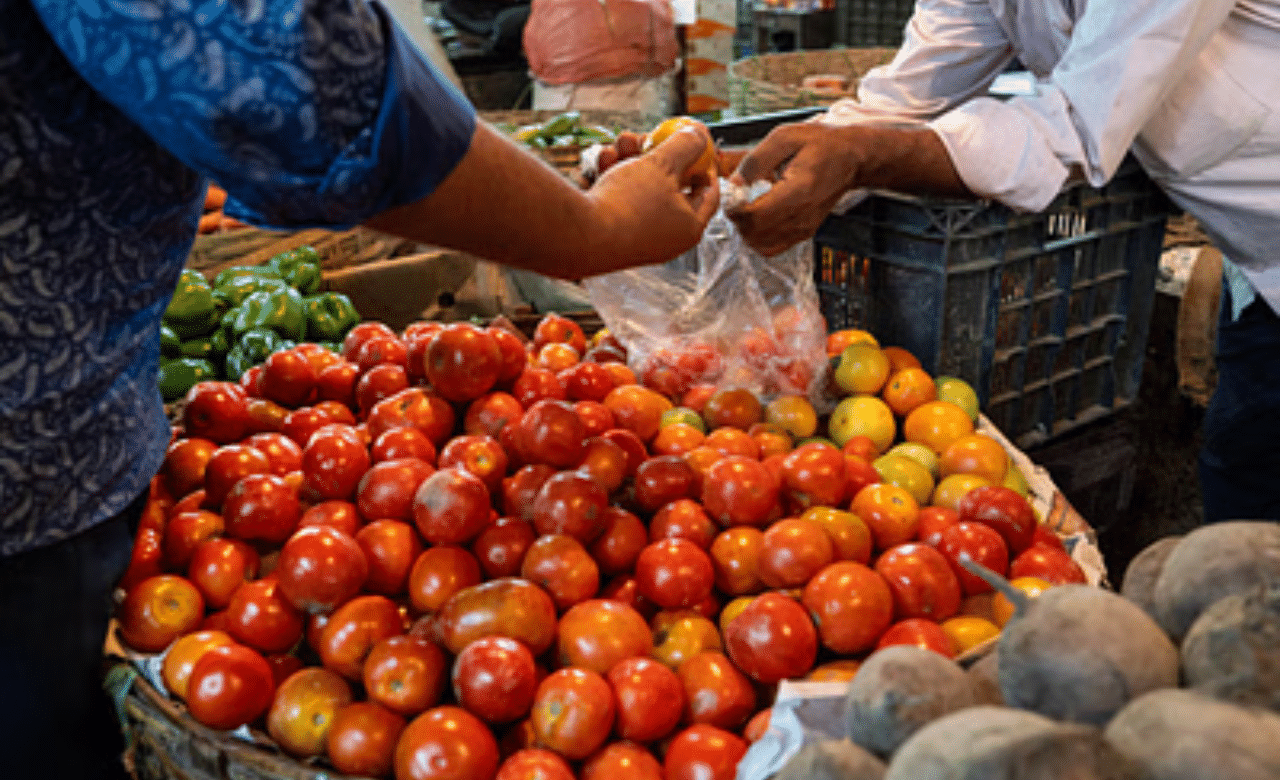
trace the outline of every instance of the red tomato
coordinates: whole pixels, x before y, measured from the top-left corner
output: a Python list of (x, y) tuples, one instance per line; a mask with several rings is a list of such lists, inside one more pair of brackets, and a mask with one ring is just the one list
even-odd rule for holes
[(558, 470), (546, 464), (536, 463), (522, 466), (512, 475), (504, 479), (502, 485), (502, 508), (505, 514), (532, 522), (534, 502), (542, 486)]
[(490, 636), (476, 639), (465, 646), (454, 660), (451, 677), (454, 694), (459, 704), (473, 714), (491, 724), (509, 723), (525, 717), (530, 711), (539, 680), (538, 670), (534, 657), (527, 647), (514, 639), (502, 636)]
[(281, 653), (287, 651), (302, 637), (305, 625), (304, 615), (284, 596), (274, 576), (244, 583), (235, 590), (227, 607), (227, 631), (238, 641), (265, 653)]
[(643, 512), (651, 514), (673, 501), (683, 498), (693, 497), (698, 475), (685, 459), (678, 455), (662, 455), (645, 459), (636, 469), (634, 483), (634, 494), (635, 502)]
[(269, 474), (271, 469), (270, 461), (265, 454), (255, 448), (240, 444), (225, 444), (213, 452), (206, 466), (205, 477), (206, 504), (213, 507), (220, 507), (233, 486), (242, 478), (251, 474)]
[(567, 400), (567, 390), (555, 371), (545, 368), (530, 366), (525, 368), (514, 382), (511, 391), (513, 395), (526, 410), (536, 403), (543, 400)]
[(363, 587), (368, 592), (389, 596), (395, 596), (405, 593), (412, 567), (423, 550), (423, 545), (414, 527), (400, 520), (375, 520), (361, 529), (354, 536), (364, 554), (369, 569)]
[(524, 748), (516, 751), (506, 758), (500, 766), (494, 780), (575, 780), (575, 774), (566, 760), (555, 752), (541, 748)]
[(746, 752), (748, 746), (747, 742), (732, 732), (706, 724), (694, 724), (677, 733), (668, 745), (664, 758), (664, 777), (668, 780), (734, 780), (738, 763)]
[(1065, 545), (1061, 537), (1051, 528), (1047, 525), (1042, 523), (1037, 523), (1036, 529), (1033, 538), (1033, 545), (1042, 545), (1065, 551)]
[(734, 731), (742, 726), (756, 710), (756, 696), (752, 681), (719, 650), (705, 650), (691, 656), (679, 664), (676, 672), (684, 689), (685, 723), (704, 723)]
[(719, 530), (697, 501), (689, 498), (681, 498), (664, 505), (654, 514), (650, 522), (649, 533), (651, 542), (667, 538), (681, 538), (689, 540), (705, 550), (709, 549)]
[(491, 780), (497, 771), (499, 759), (497, 742), (488, 726), (467, 711), (457, 706), (442, 705), (420, 714), (403, 730), (395, 750), (394, 773), (397, 780)]
[(229, 644), (211, 648), (194, 663), (188, 683), (187, 707), (190, 713), (199, 723), (218, 730), (229, 730), (253, 722), (267, 712), (274, 697), (274, 681), (270, 664), (259, 652), (242, 644)]
[(211, 440), (195, 437), (179, 438), (169, 446), (161, 471), (166, 487), (175, 498), (180, 498), (204, 486), (206, 468), (209, 460), (219, 446)]
[(540, 535), (527, 550), (521, 566), (521, 576), (541, 586), (551, 595), (557, 609), (562, 611), (597, 594), (600, 582), (598, 566), (582, 544), (575, 538), (565, 534)]
[(586, 352), (586, 341), (584, 333), (579, 324), (561, 314), (552, 312), (544, 315), (537, 324), (533, 336), (533, 346), (536, 352), (549, 343), (564, 343), (570, 345), (580, 356)]
[(1008, 550), (1004, 540), (994, 528), (980, 523), (960, 522), (941, 530), (936, 548), (949, 562), (961, 586), (964, 597), (990, 592), (994, 589), (979, 577), (971, 573), (960, 564), (960, 556), (964, 555), (1002, 576), (1008, 572), (1009, 564)]
[(954, 657), (955, 653), (954, 645), (950, 637), (939, 623), (923, 618), (908, 618), (891, 625), (881, 637), (876, 646), (876, 650), (893, 645), (911, 645), (934, 651), (948, 658)]
[(302, 448), (293, 439), (282, 433), (273, 431), (256, 433), (250, 436), (245, 440), (245, 444), (253, 447), (266, 455), (270, 464), (270, 473), (283, 477), (291, 472), (301, 470), (302, 458)]
[(374, 702), (364, 701), (349, 704), (336, 711), (326, 739), (326, 754), (330, 762), (339, 772), (365, 777), (386, 777), (392, 774), (395, 749), (406, 724), (405, 718)]
[(758, 558), (758, 574), (765, 586), (771, 588), (793, 588), (802, 587), (823, 568), (835, 560), (835, 549), (831, 537), (822, 524), (815, 520), (803, 518), (788, 518), (773, 523), (764, 531), (762, 548)]
[(1057, 585), (1072, 583), (1088, 584), (1084, 570), (1063, 549), (1035, 544), (1016, 557), (1009, 566), (1009, 578), (1035, 577)]
[(403, 428), (410, 428), (422, 431), (434, 445), (431, 432), (436, 424), (436, 408), (427, 392), (423, 388), (407, 386), (375, 402), (368, 410), (367, 421), (370, 436), (375, 442), (385, 433)]
[(163, 529), (162, 556), (164, 566), (171, 571), (179, 571), (187, 568), (195, 548), (205, 541), (222, 535), (225, 529), (223, 517), (218, 513), (206, 510), (183, 511), (168, 519)]
[(320, 632), (316, 649), (323, 665), (353, 681), (362, 681), (365, 660), (374, 646), (384, 639), (405, 633), (405, 625), (397, 604), (384, 596), (376, 595), (362, 595), (349, 600), (334, 611)]
[(541, 486), (533, 503), (533, 524), (539, 534), (567, 534), (585, 544), (589, 543), (604, 530), (604, 513), (609, 503), (607, 492), (591, 478), (574, 471), (561, 471), (549, 477)]
[(259, 556), (255, 549), (245, 542), (237, 539), (217, 538), (202, 542), (193, 552), (187, 572), (188, 578), (202, 594), (206, 607), (218, 611), (228, 606), (235, 591), (241, 584), (257, 576), (259, 565)]
[(801, 678), (812, 668), (817, 655), (818, 637), (817, 630), (804, 607), (793, 598), (776, 592), (767, 592), (753, 599), (723, 630), (725, 649), (736, 665), (755, 681), (767, 684), (786, 679)]
[(385, 431), (375, 438), (371, 447), (371, 458), (374, 463), (403, 458), (415, 458), (434, 466), (437, 459), (436, 447), (422, 430), (412, 427), (403, 427)]
[(117, 587), (126, 591), (132, 590), (134, 586), (148, 578), (162, 573), (162, 531), (154, 527), (141, 527), (135, 537), (130, 562)]
[(397, 335), (394, 330), (384, 323), (376, 320), (365, 320), (353, 326), (346, 334), (341, 349), (342, 358), (353, 361), (362, 346), (371, 339), (377, 337), (396, 337)]
[(247, 392), (235, 382), (219, 381), (202, 381), (193, 385), (185, 396), (182, 411), (182, 427), (188, 437), (206, 439), (219, 444), (228, 444), (241, 440), (248, 433)]
[(389, 361), (366, 368), (356, 366), (360, 373), (353, 390), (354, 405), (363, 419), (371, 416), (374, 408), (381, 402), (398, 394), (411, 387), (408, 375), (404, 366)]
[(408, 582), (408, 595), (414, 610), (420, 614), (428, 614), (436, 611), (456, 593), (464, 588), (479, 584), (482, 580), (479, 562), (467, 549), (453, 545), (437, 545), (423, 550), (415, 559), (410, 570)]
[(867, 566), (851, 561), (842, 561), (827, 566), (804, 587), (802, 601), (817, 624), (822, 645), (839, 654), (856, 654), (872, 648), (892, 622), (894, 609), (892, 592), (882, 576)]
[(266, 718), (268, 733), (279, 746), (292, 756), (300, 758), (322, 755), (325, 750), (327, 735), (336, 711), (352, 701), (353, 696), (350, 684), (336, 673), (321, 667), (307, 667), (298, 670), (281, 682), (276, 690)]
[(663, 770), (655, 755), (643, 746), (634, 742), (618, 741), (608, 744), (584, 761), (580, 773), (580, 780), (663, 780)]
[(747, 525), (762, 526), (775, 516), (780, 495), (778, 482), (761, 462), (740, 455), (729, 455), (711, 465), (703, 482), (702, 502), (709, 515), (722, 526)]
[(653, 648), (653, 638), (645, 618), (631, 606), (619, 601), (608, 599), (588, 599), (572, 606), (562, 616), (558, 630), (559, 656), (563, 664), (591, 670), (604, 675), (618, 663), (628, 658), (649, 655)]
[(530, 522), (521, 518), (504, 516), (485, 527), (472, 543), (471, 550), (487, 578), (491, 579), (518, 575), (526, 552), (536, 539), (537, 533)]
[(920, 507), (917, 517), (917, 536), (919, 540), (933, 547), (938, 547), (942, 531), (959, 522), (959, 514), (953, 510), (945, 507), (932, 506)]
[(258, 384), (259, 393), (262, 397), (290, 408), (297, 408), (308, 401), (316, 388), (317, 378), (317, 371), (310, 360), (301, 352), (295, 349), (288, 349), (275, 352), (268, 356), (264, 362)]
[(357, 351), (352, 361), (366, 374), (373, 368), (383, 365), (393, 365), (406, 371), (407, 377), (408, 347), (398, 336), (388, 336), (380, 335), (368, 339)]
[(484, 330), (493, 340), (498, 347), (501, 358), (501, 366), (496, 383), (507, 387), (518, 378), (527, 364), (527, 360), (525, 348), (522, 338), (511, 331), (497, 326), (490, 326)]
[(589, 548), (591, 555), (596, 561), (602, 574), (610, 576), (624, 572), (632, 571), (642, 549), (649, 543), (648, 534), (641, 519), (627, 510), (612, 505), (606, 507), (603, 513), (603, 531), (591, 544)]
[(408, 521), (413, 520), (414, 499), (419, 486), (436, 470), (430, 463), (416, 458), (403, 458), (392, 460), (385, 460), (375, 463), (364, 473), (355, 491), (355, 502), (361, 516), (367, 520), (386, 519)]
[(361, 521), (355, 504), (344, 500), (330, 500), (313, 505), (304, 512), (298, 524), (299, 528), (315, 525), (327, 525), (354, 536), (358, 531)]
[(882, 482), (879, 473), (872, 465), (871, 461), (875, 456), (870, 459), (846, 453), (845, 460), (846, 487), (845, 494), (851, 501), (862, 489), (868, 485)]
[(601, 402), (616, 385), (611, 373), (597, 362), (579, 362), (560, 372), (560, 379), (565, 384), (567, 400)]
[(300, 529), (289, 538), (282, 547), (274, 573), (279, 583), (280, 590), (293, 606), (302, 612), (313, 613), (330, 612), (353, 597), (361, 590), (368, 575), (368, 562), (360, 545), (353, 537), (331, 526), (317, 525)]
[(723, 593), (730, 596), (737, 596), (756, 593), (765, 588), (759, 573), (759, 559), (764, 547), (764, 533), (758, 529), (750, 526), (739, 526), (721, 531), (713, 541), (709, 549), (715, 576), (715, 585)]
[(840, 450), (822, 443), (808, 443), (801, 445), (784, 456), (782, 466), (785, 493), (789, 506), (796, 511), (802, 511), (811, 506), (839, 506), (846, 495), (846, 457)]
[(695, 544), (685, 539), (676, 538), (652, 542), (643, 548), (636, 561), (635, 576), (639, 591), (645, 598), (665, 609), (689, 608), (702, 602), (711, 593), (714, 582), (714, 570), (709, 555)]
[(474, 400), (468, 405), (463, 422), (463, 429), (466, 434), (477, 435), (485, 435), (496, 438), (504, 427), (518, 421), (524, 412), (524, 408), (516, 398), (508, 392), (495, 391), (486, 394)]
[(297, 529), (302, 513), (298, 493), (285, 478), (274, 474), (261, 473), (247, 475), (238, 481), (227, 495), (221, 506), (228, 536), (249, 541), (259, 541), (271, 544), (280, 544), (290, 537)]
[(615, 427), (604, 432), (601, 436), (619, 445), (627, 455), (627, 476), (634, 476), (640, 466), (648, 457), (648, 452), (643, 440), (634, 432), (626, 428)]
[(613, 692), (606, 680), (598, 673), (573, 667), (567, 667), (554, 671), (542, 680), (537, 689), (531, 711), (531, 721), (539, 743), (559, 753), (570, 760), (580, 760), (590, 755), (605, 742), (613, 728), (616, 710), (616, 705)]
[(990, 526), (1000, 533), (1008, 547), (1010, 555), (1015, 557), (1031, 546), (1037, 525), (1037, 519), (1028, 501), (1014, 490), (1001, 486), (986, 485), (972, 489), (961, 498), (958, 507), (959, 520), (979, 522)]
[(446, 325), (429, 342), (426, 354), (425, 374), (432, 387), (446, 399), (457, 402), (468, 401), (478, 398), (493, 387), (504, 367), (503, 356), (498, 345), (486, 331), (468, 323), (457, 322)]
[(436, 614), (433, 623), (433, 633), (447, 650), (456, 654), (472, 641), (485, 636), (504, 635), (522, 642), (535, 656), (540, 655), (552, 646), (556, 637), (556, 613), (553, 601), (546, 591), (525, 579), (512, 577), (491, 580), (460, 590), (445, 603)]
[(127, 592), (117, 611), (121, 635), (127, 645), (137, 651), (146, 653), (159, 652), (180, 636), (196, 629), (200, 624), (204, 611), (204, 602), (199, 590), (188, 580), (178, 575), (160, 574), (143, 580)]
[(924, 618), (938, 622), (953, 616), (958, 612), (962, 596), (960, 584), (946, 557), (936, 549), (922, 543), (910, 542), (890, 547), (875, 562), (874, 570), (883, 576), (893, 594), (896, 618), (900, 620), (908, 618)]
[[(588, 437), (598, 436), (617, 425), (613, 412), (599, 400), (575, 400), (573, 407), (583, 424)], [(600, 368), (607, 374), (607, 370)]]
[(438, 461), (438, 468), (459, 467), (481, 478), (492, 495), (501, 490), (502, 481), (507, 475), (509, 460), (505, 451), (496, 439), (487, 435), (475, 435), (466, 434), (453, 437), (440, 451)]
[(471, 541), (491, 522), (492, 505), (489, 490), (480, 478), (460, 468), (444, 468), (427, 477), (419, 486), (414, 498), (413, 513), (417, 528), (429, 544), (462, 544)]
[(543, 399), (529, 405), (519, 422), (516, 434), (520, 442), (520, 449), (528, 462), (546, 464), (558, 469), (566, 469), (576, 467), (583, 457), (586, 431), (580, 418), (568, 402), (549, 399)]
[(181, 636), (165, 651), (161, 670), (162, 678), (169, 693), (184, 701), (188, 695), (188, 687), (191, 673), (195, 663), (206, 651), (214, 647), (234, 643), (234, 639), (224, 631), (216, 630), (200, 630)]
[(614, 732), (621, 739), (648, 742), (660, 739), (671, 733), (679, 723), (686, 705), (684, 686), (675, 672), (653, 658), (636, 656), (624, 659), (608, 670), (606, 677), (614, 692), (617, 703), (617, 715)]
[(615, 442), (600, 436), (592, 436), (585, 441), (583, 457), (575, 470), (595, 481), (607, 493), (612, 493), (622, 485), (627, 475), (628, 463), (627, 453)]
[(354, 363), (344, 359), (324, 367), (318, 373), (316, 379), (316, 397), (318, 401), (336, 401), (350, 408), (357, 407), (355, 392), (357, 383), (361, 375), (360, 368)]
[(446, 680), (448, 661), (444, 653), (435, 643), (424, 637), (407, 635), (398, 635), (385, 638), (373, 645), (365, 661), (362, 680), (368, 699), (409, 718), (439, 703)]
[(323, 427), (314, 432), (303, 449), (303, 486), (308, 495), (318, 500), (351, 500), (359, 483), (371, 465), (371, 459), (367, 448), (352, 426), (335, 423)]
[(331, 417), (331, 412), (324, 408), (314, 406), (300, 408), (289, 412), (282, 423), (281, 433), (289, 438), (301, 447), (305, 446), (313, 433), (328, 424), (336, 421)]

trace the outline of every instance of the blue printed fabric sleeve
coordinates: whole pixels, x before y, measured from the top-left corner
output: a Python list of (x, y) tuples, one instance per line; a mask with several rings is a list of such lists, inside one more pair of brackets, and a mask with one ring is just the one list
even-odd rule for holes
[(101, 94), (185, 163), (218, 181), (230, 194), (228, 214), (265, 227), (350, 227), (386, 209), (418, 200), (433, 191), (467, 151), (476, 120), (473, 107), (424, 58), (383, 7), (360, 0), (214, 0), (190, 3), (179, 0), (76, 0), (32, 0), (49, 31), (75, 67)]

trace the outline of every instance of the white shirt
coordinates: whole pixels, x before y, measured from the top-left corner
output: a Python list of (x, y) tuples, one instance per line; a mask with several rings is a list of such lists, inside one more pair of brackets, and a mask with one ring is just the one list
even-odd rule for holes
[[(1083, 177), (1096, 187), (1107, 181), (1130, 150), (1176, 203), (1197, 219), (1215, 244), (1236, 262), (1273, 308), (1280, 311), (1280, 0), (920, 0), (894, 61), (865, 75), (857, 99), (835, 104), (821, 120), (832, 123), (910, 119), (927, 123), (941, 136), (964, 182), (974, 192), (1021, 210), (1041, 211), (1069, 180)], [(1002, 100), (986, 96), (989, 85), (1016, 55), (1037, 80), (1037, 94)]]

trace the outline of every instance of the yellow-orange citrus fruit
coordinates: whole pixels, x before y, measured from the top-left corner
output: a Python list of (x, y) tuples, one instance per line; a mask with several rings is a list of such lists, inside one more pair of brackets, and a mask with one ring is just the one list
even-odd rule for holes
[(845, 398), (833, 410), (828, 421), (828, 435), (836, 445), (842, 447), (855, 436), (865, 436), (871, 440), (875, 446), (877, 453), (883, 453), (892, 444), (897, 433), (897, 425), (891, 409), (878, 397), (871, 395), (858, 395)]
[(889, 359), (878, 346), (858, 343), (846, 347), (840, 356), (834, 374), (835, 383), (847, 394), (876, 394), (881, 391), (889, 377), (890, 371)]
[(958, 511), (959, 500), (972, 489), (977, 487), (993, 484), (987, 480), (977, 475), (969, 474), (953, 474), (941, 479), (936, 486), (932, 498), (932, 505)]
[(904, 348), (897, 346), (888, 346), (883, 348), (883, 350), (890, 361), (892, 372), (896, 372), (905, 368), (921, 368), (922, 364), (912, 353)]
[(687, 116), (677, 116), (664, 120), (646, 134), (642, 147), (642, 153), (649, 152), (675, 133), (687, 127), (699, 128), (706, 141), (705, 149), (696, 160), (686, 170), (686, 174), (706, 172), (713, 176), (718, 175), (716, 148), (710, 132), (702, 122)]
[(963, 653), (992, 638), (999, 635), (1001, 628), (990, 620), (981, 617), (962, 615), (949, 618), (941, 623), (942, 628), (951, 638), (957, 654)]
[(941, 454), (938, 461), (939, 475), (944, 477), (953, 474), (965, 473), (978, 475), (997, 485), (1002, 483), (1008, 470), (1010, 462), (1008, 454), (1000, 443), (991, 437), (980, 433), (973, 433), (961, 437), (953, 441)]
[(903, 435), (906, 440), (925, 444), (941, 455), (950, 444), (959, 438), (974, 433), (974, 422), (963, 409), (950, 402), (934, 400), (917, 406), (906, 418), (903, 423)]
[[(1036, 597), (1053, 586), (1049, 581), (1034, 577), (1021, 577), (1008, 581), (1011, 586), (1032, 598)], [(1014, 615), (1015, 608), (1012, 602), (1003, 594), (997, 593), (992, 602), (992, 610), (994, 622), (1001, 627), (1005, 626)]]

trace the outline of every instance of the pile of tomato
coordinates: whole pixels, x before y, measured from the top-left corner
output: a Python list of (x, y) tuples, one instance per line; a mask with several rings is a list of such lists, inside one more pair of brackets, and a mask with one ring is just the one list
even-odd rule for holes
[(999, 571), (1046, 584), (1083, 579), (1055, 536), (1038, 524), (1024, 496), (1004, 485), (972, 481), (945, 506), (915, 501), (909, 469), (883, 464), (889, 445), (846, 425), (839, 441), (814, 437), (821, 420), (801, 395), (763, 400), (742, 389), (695, 385), (675, 399), (636, 381), (623, 346), (603, 331), (589, 339), (572, 319), (547, 314), (529, 340), (502, 327), (418, 322), (399, 332), (374, 321), (353, 327), (338, 353), (307, 343), (276, 353), (236, 382), (204, 382), (191, 389), (139, 529), (117, 616), (119, 636), (133, 651), (161, 654), (164, 685), (200, 723), (215, 729), (259, 728), (287, 754), (350, 774), (406, 780), (520, 778), (730, 780), (749, 743), (764, 731), (775, 685), (785, 679), (848, 679), (864, 656), (885, 644), (915, 643), (952, 656), (965, 648), (964, 635), (942, 629), (949, 618), (997, 619), (988, 586), (957, 567), (961, 551)]

